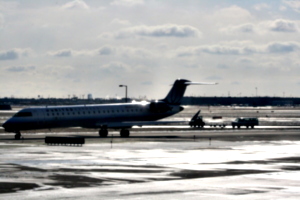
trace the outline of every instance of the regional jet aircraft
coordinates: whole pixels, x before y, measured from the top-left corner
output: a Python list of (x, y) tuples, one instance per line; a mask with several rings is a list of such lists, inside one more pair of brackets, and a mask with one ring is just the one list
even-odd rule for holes
[(184, 109), (180, 106), (181, 100), (188, 85), (200, 85), (215, 84), (213, 83), (197, 83), (182, 79), (177, 79), (168, 94), (164, 99), (156, 101), (148, 102), (121, 103), (117, 104), (87, 105), (61, 106), (55, 106), (35, 107), (22, 109), (9, 119), (2, 125), (6, 131), (15, 133), (15, 139), (21, 139), (21, 131), (25, 130), (46, 129), (70, 127), (99, 128), (99, 137), (107, 137), (108, 133), (108, 128), (121, 129), (120, 134), (121, 137), (129, 137), (130, 133), (128, 129), (135, 125), (141, 126), (144, 125), (158, 124), (154, 121), (176, 114)]

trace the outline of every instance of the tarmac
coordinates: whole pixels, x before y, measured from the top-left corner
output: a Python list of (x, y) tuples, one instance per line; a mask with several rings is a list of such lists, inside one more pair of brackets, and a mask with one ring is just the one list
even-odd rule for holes
[(164, 198), (173, 199), (236, 199), (260, 199), (265, 198), (296, 199), (300, 194), (298, 189), (300, 185), (298, 178), (300, 167), (300, 154), (298, 150), (300, 142), (300, 133), (299, 129), (287, 130), (249, 130), (245, 129), (237, 130), (219, 129), (221, 130), (202, 130), (172, 131), (164, 130), (132, 131), (131, 138), (120, 138), (117, 132), (111, 132), (108, 138), (99, 138), (95, 133), (87, 132), (72, 133), (68, 132), (49, 133), (45, 135), (61, 136), (84, 137), (86, 142), (82, 147), (69, 145), (49, 146), (44, 143), (45, 133), (25, 134), (23, 140), (15, 141), (10, 134), (1, 134), (0, 139), (1, 154), (0, 159), (0, 199), (52, 199), (57, 198), (88, 199), (98, 199), (99, 197), (107, 199), (139, 199), (143, 198), (152, 199), (160, 199)]
[[(112, 130), (107, 138), (99, 138), (97, 130), (73, 129), (42, 130), (23, 133), (23, 140), (13, 140), (13, 134), (1, 132), (0, 137), (0, 199), (105, 199), (268, 199), (298, 199), (300, 195), (299, 185), (300, 155), (299, 149), (300, 141), (300, 131), (297, 114), (291, 108), (292, 121), (287, 117), (278, 114), (277, 119), (287, 119), (289, 123), (278, 125), (277, 122), (270, 126), (266, 124), (256, 129), (207, 128), (201, 129), (182, 127), (160, 127), (132, 128), (130, 138), (121, 138), (118, 131)], [(84, 146), (66, 145), (45, 145), (45, 136), (70, 137), (85, 137), (85, 142)], [(174, 116), (176, 118), (185, 117), (193, 111)]]

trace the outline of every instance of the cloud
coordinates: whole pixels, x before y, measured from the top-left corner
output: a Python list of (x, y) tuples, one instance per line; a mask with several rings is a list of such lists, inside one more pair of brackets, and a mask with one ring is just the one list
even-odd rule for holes
[(284, 11), (288, 9), (286, 8), (288, 7), (281, 5), (279, 8), (280, 11)]
[(6, 71), (13, 72), (22, 72), (27, 71), (34, 70), (37, 68), (34, 66), (14, 66), (6, 68)]
[(248, 23), (234, 26), (230, 26), (223, 28), (220, 29), (221, 32), (228, 34), (251, 33), (257, 33), (264, 34), (271, 31), (272, 32), (287, 32), (285, 33), (299, 32), (298, 23), (297, 21), (286, 20), (282, 19), (277, 19), (273, 21), (264, 21), (257, 24)]
[(238, 22), (247, 20), (252, 19), (252, 17), (251, 13), (247, 10), (238, 6), (234, 5), (232, 5), (232, 6), (218, 10), (214, 15), (217, 19), (218, 23), (223, 22), (227, 23), (230, 22), (230, 24)]
[(152, 53), (146, 49), (141, 48), (137, 48), (126, 46), (119, 46), (115, 47), (115, 46), (106, 45), (95, 49), (76, 50), (70, 49), (65, 49), (56, 51), (48, 52), (47, 54), (51, 56), (58, 57), (67, 57), (88, 56), (92, 57), (99, 56), (107, 56), (114, 55), (133, 58), (141, 58), (148, 57), (153, 55), (153, 53)]
[(114, 24), (126, 26), (131, 24), (129, 21), (125, 20), (118, 19), (114, 19), (111, 23)]
[(241, 58), (237, 60), (237, 62), (245, 64), (248, 64), (253, 63), (253, 60), (252, 60), (248, 58)]
[(127, 65), (121, 62), (112, 62), (107, 64), (106, 64), (101, 67), (101, 69), (102, 69), (106, 72), (115, 74), (116, 73), (122, 73), (130, 69), (130, 66)]
[(114, 53), (115, 49), (112, 47), (108, 46), (104, 46), (98, 49), (98, 54), (101, 55), (110, 55)]
[(177, 51), (177, 56), (180, 57), (188, 56), (199, 55), (202, 53), (220, 55), (240, 55), (249, 54), (255, 52), (255, 50), (251, 48), (254, 48), (249, 46), (243, 47), (232, 46), (220, 45), (202, 45), (204, 46), (189, 47), (179, 48)]
[[(131, 58), (142, 58), (148, 56), (148, 57), (152, 55), (153, 54), (149, 51), (145, 49), (141, 48), (137, 48), (125, 46), (118, 47), (110, 46), (103, 46), (96, 50), (96, 55), (106, 56), (113, 55), (121, 56)], [(90, 51), (93, 52), (94, 50)]]
[(117, 49), (117, 53), (120, 55), (124, 56), (125, 57), (131, 57), (131, 58), (133, 57), (138, 58), (153, 57), (154, 54), (150, 51), (146, 49), (142, 48), (125, 47), (119, 47), (121, 48)]
[(240, 85), (241, 83), (237, 81), (234, 81), (230, 83), (233, 85)]
[(153, 85), (152, 81), (145, 81), (140, 84), (144, 85)]
[(231, 26), (224, 28), (220, 29), (220, 31), (228, 34), (241, 33), (254, 33), (255, 31), (255, 25), (250, 23), (245, 23), (247, 24), (243, 24), (235, 26)]
[(144, 1), (142, 0), (114, 0), (111, 4), (111, 5), (120, 6), (131, 7), (144, 4)]
[(266, 46), (268, 47), (266, 48), (267, 52), (274, 53), (286, 53), (293, 52), (299, 50), (300, 50), (300, 43), (294, 42), (285, 42), (279, 43), (281, 42), (274, 42), (276, 43), (272, 43)]
[(75, 0), (70, 2), (69, 2), (63, 5), (62, 8), (65, 9), (71, 9), (69, 10), (78, 9), (89, 9), (89, 6), (82, 0)]
[(136, 36), (153, 37), (178, 37), (182, 38), (189, 37), (198, 37), (202, 34), (201, 33), (197, 28), (187, 25), (166, 24), (165, 25), (153, 26), (144, 26), (146, 25), (134, 27), (122, 30), (115, 34), (115, 38), (121, 39), (123, 38), (127, 38)]
[(260, 11), (261, 10), (270, 8), (270, 6), (269, 5), (265, 3), (260, 3), (262, 4), (257, 4), (253, 6), (255, 10)]
[(220, 69), (229, 69), (230, 67), (228, 65), (224, 64), (218, 64), (216, 67)]
[(0, 28), (2, 28), (4, 24), (4, 18), (2, 14), (0, 12)]
[(57, 57), (71, 57), (72, 55), (72, 50), (68, 49), (64, 49), (66, 50), (61, 50), (54, 52), (50, 52), (47, 54)]
[(30, 55), (32, 52), (32, 50), (28, 48), (24, 49), (14, 49), (0, 52), (0, 61), (3, 60), (15, 60), (19, 58), (21, 57), (19, 56), (25, 56), (25, 57)]
[(175, 51), (177, 56), (177, 57), (192, 56), (196, 56), (202, 54), (202, 53), (220, 55), (244, 55), (255, 54), (276, 53), (288, 53), (298, 51), (300, 50), (300, 43), (296, 42), (274, 42), (264, 45), (260, 45), (242, 44), (239, 46), (225, 45), (219, 44), (221, 45), (206, 45), (190, 47), (184, 47), (180, 48)]
[[(59, 79), (62, 77), (66, 77), (74, 75), (75, 68), (73, 66), (69, 65), (65, 65), (55, 64), (56, 65), (51, 64), (49, 65), (41, 66), (38, 71), (40, 75), (42, 74), (47, 76), (44, 78), (50, 78), (51, 76)], [(82, 75), (84, 73), (81, 69), (80, 71), (80, 75)]]
[(223, 78), (219, 76), (214, 75), (212, 76), (206, 77), (207, 80), (222, 80)]
[(269, 29), (272, 31), (279, 32), (298, 32), (298, 28), (296, 23), (292, 21), (281, 19), (276, 19), (278, 20), (273, 21), (270, 25)]
[(298, 0), (285, 0), (282, 2), (286, 4), (290, 7), (295, 11), (298, 12), (300, 12), (300, 1)]
[(0, 52), (0, 60), (14, 60), (18, 59), (19, 55), (17, 54), (19, 53), (14, 50), (8, 50), (10, 51)]

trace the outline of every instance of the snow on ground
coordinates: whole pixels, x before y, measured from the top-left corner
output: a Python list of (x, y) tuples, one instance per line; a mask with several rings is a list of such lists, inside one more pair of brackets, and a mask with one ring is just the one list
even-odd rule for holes
[(223, 141), (213, 140), (210, 145), (207, 141), (197, 140), (193, 142), (182, 142), (178, 141), (170, 142), (124, 142), (114, 143), (112, 149), (110, 143), (98, 143), (86, 144), (82, 147), (66, 146), (49, 146), (38, 144), (16, 144), (0, 143), (0, 178), (1, 192), (0, 199), (64, 199), (68, 198), (77, 199), (164, 199), (282, 199), (295, 199), (299, 197), (300, 193), (298, 189), (300, 185), (299, 177), (300, 161), (299, 145), (300, 141)]

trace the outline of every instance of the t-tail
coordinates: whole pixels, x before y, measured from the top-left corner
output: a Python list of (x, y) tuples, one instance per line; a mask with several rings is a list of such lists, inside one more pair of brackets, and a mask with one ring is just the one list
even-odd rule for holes
[(168, 104), (175, 105), (180, 105), (185, 92), (187, 86), (190, 85), (214, 85), (218, 83), (212, 83), (196, 82), (192, 82), (188, 80), (182, 79), (177, 79), (174, 83), (172, 87), (167, 96), (163, 99), (161, 100)]

